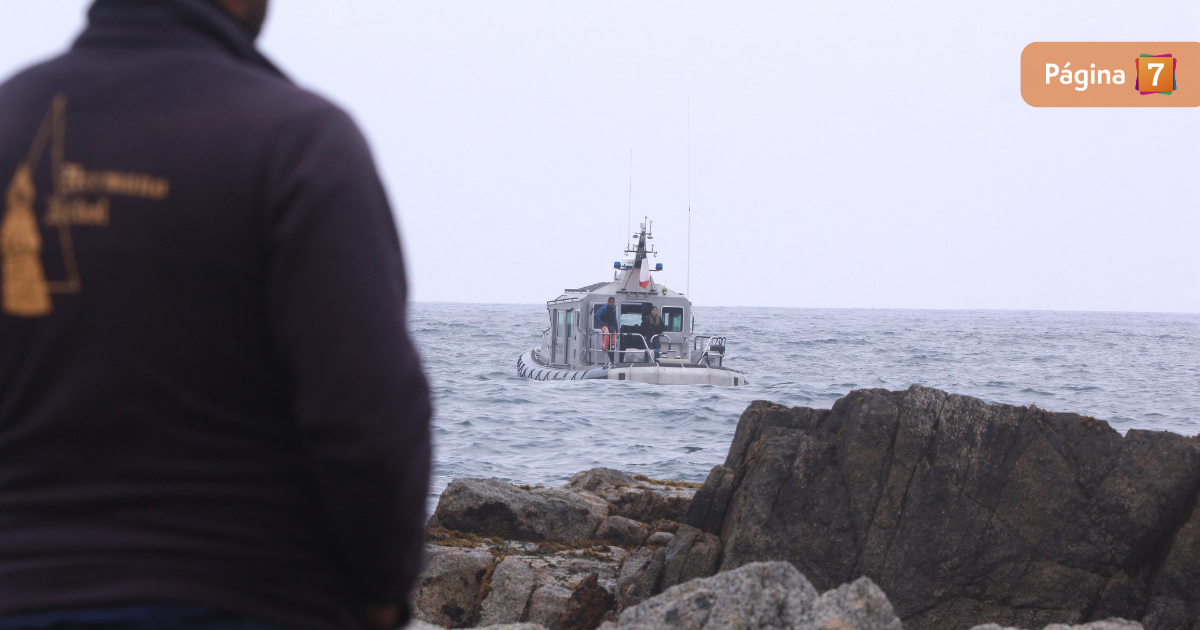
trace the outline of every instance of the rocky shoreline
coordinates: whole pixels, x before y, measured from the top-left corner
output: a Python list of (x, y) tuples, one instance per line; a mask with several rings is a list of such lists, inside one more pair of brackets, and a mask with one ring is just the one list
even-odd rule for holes
[(1195, 504), (1200, 483), (1200, 439), (1163, 432), (1130, 431), (1125, 437), (1094, 417), (1002, 405), (916, 386), (904, 391), (858, 390), (823, 411), (755, 402), (742, 414), (725, 464), (715, 467), (704, 484), (654, 480), (601, 467), (576, 474), (563, 488), (521, 487), (489, 479), (458, 479), (447, 486), (430, 521), (427, 566), (412, 598), (413, 628), (503, 627), (509, 630), (567, 630), (677, 628), (780, 628), (850, 630), (1006, 630), (1010, 627), (1105, 630), (1175, 630), (1200, 628), (1200, 515)]

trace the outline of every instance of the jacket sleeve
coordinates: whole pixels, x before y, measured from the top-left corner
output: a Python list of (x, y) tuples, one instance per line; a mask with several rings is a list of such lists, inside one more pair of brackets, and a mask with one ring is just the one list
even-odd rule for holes
[(303, 446), (307, 449), (326, 527), (337, 559), (363, 605), (403, 604), (420, 569), (431, 456), (429, 420), (431, 412), (427, 385), (417, 353), (407, 333), (405, 275), (396, 225), (365, 141), (350, 118), (328, 103), (286, 126), (273, 150), (265, 182), (268, 317), (280, 358), (292, 380), (293, 404)]

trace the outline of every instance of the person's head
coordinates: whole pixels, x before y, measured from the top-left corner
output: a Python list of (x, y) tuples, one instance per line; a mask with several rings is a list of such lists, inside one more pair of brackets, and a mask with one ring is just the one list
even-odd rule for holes
[(658, 311), (657, 307), (652, 307), (650, 311), (651, 318), (652, 317), (657, 317), (658, 315)]
[(255, 36), (261, 31), (267, 12), (268, 0), (215, 0), (220, 7), (235, 18), (238, 22)]
[(615, 299), (614, 297), (610, 297), (607, 302), (608, 306), (615, 306)]

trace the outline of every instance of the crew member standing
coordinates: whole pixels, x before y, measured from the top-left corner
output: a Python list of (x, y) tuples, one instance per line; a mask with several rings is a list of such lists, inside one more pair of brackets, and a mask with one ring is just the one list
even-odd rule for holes
[(617, 334), (618, 330), (615, 298), (609, 297), (606, 304), (595, 311), (594, 318), (594, 328), (602, 332), (602, 346), (609, 351), (609, 357), (612, 362), (616, 361), (615, 356), (617, 348)]
[(5, 187), (0, 247), (0, 628), (307, 628), (325, 630), (394, 626), (404, 620), (407, 595), (419, 570), (430, 460), (428, 387), (406, 329), (406, 286), (397, 230), (367, 146), (353, 122), (336, 106), (293, 85), (255, 49), (254, 38), (265, 14), (266, 0), (97, 0), (88, 12), (89, 25), (66, 54), (20, 73), (0, 86), (0, 185)]

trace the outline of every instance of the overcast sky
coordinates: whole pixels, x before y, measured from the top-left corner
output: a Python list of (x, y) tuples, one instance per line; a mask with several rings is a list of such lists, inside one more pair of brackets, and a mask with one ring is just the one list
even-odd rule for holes
[[(1019, 56), (1032, 41), (1200, 41), (1200, 2), (836, 2), (439, 2), (276, 0), (260, 45), (293, 79), (345, 106), (365, 129), (391, 197), (404, 239), (413, 299), (425, 301), (541, 302), (568, 288), (607, 279), (625, 241), (631, 163), (633, 226), (649, 214), (665, 270), (655, 279), (683, 292), (687, 283), (688, 107), (691, 120), (691, 294), (697, 304), (815, 307), (1048, 309), (1200, 312), (1200, 109), (1034, 109), (1019, 95)], [(62, 50), (83, 26), (85, 0), (7, 1), (0, 24), (0, 76)]]

